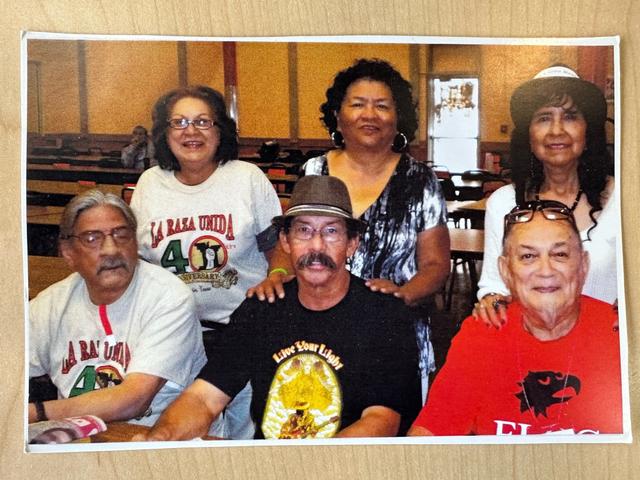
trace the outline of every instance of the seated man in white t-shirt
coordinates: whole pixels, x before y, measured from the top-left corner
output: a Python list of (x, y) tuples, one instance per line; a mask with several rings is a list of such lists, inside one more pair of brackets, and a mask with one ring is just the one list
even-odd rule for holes
[(29, 423), (88, 414), (96, 415), (106, 421), (129, 420), (151, 426), (162, 411), (194, 378), (206, 361), (199, 324), (194, 315), (195, 309), (191, 292), (178, 278), (163, 269), (139, 260), (137, 255), (136, 220), (129, 206), (117, 196), (92, 190), (76, 197), (66, 206), (60, 225), (60, 252), (75, 273), (41, 292), (29, 305), (29, 377), (48, 375), (58, 391), (58, 400), (30, 402), (28, 412)]

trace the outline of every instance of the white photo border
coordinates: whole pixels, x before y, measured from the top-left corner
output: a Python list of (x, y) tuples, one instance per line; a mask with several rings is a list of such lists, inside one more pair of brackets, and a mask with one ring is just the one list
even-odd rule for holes
[[(21, 201), (21, 224), (26, 226), (27, 121), (27, 87), (28, 41), (35, 40), (162, 42), (279, 42), (313, 43), (419, 44), (551, 46), (605, 46), (614, 48), (614, 104), (615, 108), (614, 127), (614, 166), (616, 195), (615, 199), (618, 215), (621, 216), (621, 167), (620, 36), (557, 38), (457, 37), (435, 36), (387, 36), (371, 35), (236, 37), (128, 35), (81, 34), (23, 31), (21, 37), (21, 175), (20, 183)], [(632, 443), (629, 391), (627, 315), (623, 266), (622, 224), (620, 220), (617, 241), (618, 309), (619, 317), (623, 432), (619, 434), (575, 435), (530, 435), (526, 436), (506, 435), (411, 437), (361, 438), (343, 439), (265, 440), (228, 440), (212, 441), (194, 440), (185, 442), (115, 443), (88, 443), (53, 445), (26, 445), (27, 432), (28, 404), (23, 405), (25, 451), (36, 453), (58, 453), (186, 448), (255, 446), (374, 445), (461, 445), (582, 443), (580, 444)], [(28, 278), (28, 256), (26, 227), (22, 231), (25, 320), (25, 344), (24, 365), (29, 365)], [(28, 368), (24, 368), (24, 398), (28, 399)]]

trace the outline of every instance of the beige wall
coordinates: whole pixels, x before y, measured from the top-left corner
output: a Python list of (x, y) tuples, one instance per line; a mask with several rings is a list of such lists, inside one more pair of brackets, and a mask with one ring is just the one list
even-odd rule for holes
[(374, 45), (346, 44), (300, 43), (297, 48), (298, 58), (299, 120), (299, 133), (301, 138), (328, 138), (327, 131), (319, 120), (320, 114), (319, 107), (326, 99), (325, 93), (327, 88), (331, 86), (333, 79), (337, 72), (349, 66), (358, 58), (379, 58), (391, 62), (405, 78), (409, 78), (409, 49), (407, 45), (383, 44)]
[(151, 109), (160, 94), (177, 86), (177, 48), (175, 42), (90, 42), (86, 41), (86, 66), (88, 113), (88, 129), (90, 133), (105, 134), (128, 133), (137, 123), (151, 128)]
[(238, 83), (237, 87), (238, 101), (238, 115), (240, 137), (289, 138), (289, 97), (288, 52), (286, 43), (256, 43), (246, 42), (237, 44), (236, 49)]
[[(481, 137), (484, 141), (499, 142), (508, 142), (512, 126), (509, 108), (509, 100), (516, 87), (525, 81), (532, 78), (541, 70), (552, 64), (550, 47), (514, 46), (483, 46), (480, 76), (485, 79), (480, 86)], [(568, 57), (558, 60), (575, 68), (575, 52), (572, 58)], [(500, 125), (508, 125), (507, 133), (500, 133)]]
[[(39, 61), (40, 67), (40, 79), (43, 133), (80, 132), (80, 111), (79, 100), (77, 42), (73, 41), (30, 41), (28, 51), (29, 60)], [(34, 121), (30, 119), (28, 123), (32, 125)], [(34, 104), (31, 100), (28, 104)], [(33, 117), (32, 112), (28, 114)]]
[[(298, 43), (292, 60), (286, 43), (256, 42), (237, 42), (236, 47), (238, 110), (240, 136), (246, 138), (289, 138), (296, 121), (299, 139), (327, 139), (328, 135), (319, 119), (319, 108), (336, 73), (350, 65), (358, 58), (379, 58), (390, 61), (405, 78), (413, 80), (419, 107), (420, 127), (417, 139), (425, 142), (429, 107), (426, 98), (428, 76), (436, 74), (470, 74), (480, 76), (481, 142), (508, 142), (512, 126), (509, 111), (509, 98), (515, 87), (552, 63), (561, 62), (575, 68), (578, 63), (577, 47), (482, 45), (445, 45), (419, 46), (412, 60), (409, 45), (402, 44)], [(178, 85), (178, 48), (176, 42), (123, 42), (85, 41), (88, 119), (88, 133), (107, 134), (123, 134), (139, 123), (149, 127), (151, 107), (160, 94)], [(76, 41), (32, 41), (29, 48), (29, 59), (40, 62), (41, 100), (44, 133), (79, 132), (78, 50)], [(223, 51), (221, 42), (191, 42), (187, 44), (186, 66), (188, 83), (209, 85), (224, 93)], [(291, 81), (289, 70), (290, 61), (296, 62), (297, 109), (290, 117)], [(30, 111), (29, 128), (34, 129), (38, 120)], [(612, 58), (603, 59), (612, 71)], [(30, 110), (37, 102), (30, 95)], [(506, 132), (499, 131), (506, 124)]]
[(197, 84), (208, 85), (224, 94), (224, 72), (222, 42), (187, 42), (187, 80), (189, 84)]

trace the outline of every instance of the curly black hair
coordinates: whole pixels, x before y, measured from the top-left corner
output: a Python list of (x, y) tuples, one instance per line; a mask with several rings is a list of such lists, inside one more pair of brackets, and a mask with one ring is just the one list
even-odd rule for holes
[(181, 98), (194, 98), (202, 100), (210, 107), (220, 133), (220, 142), (214, 158), (220, 165), (231, 159), (238, 158), (238, 141), (235, 121), (227, 113), (224, 98), (219, 92), (207, 86), (196, 85), (174, 89), (163, 95), (158, 99), (153, 108), (152, 115), (153, 124), (152, 131), (152, 137), (156, 152), (156, 158), (161, 169), (180, 171), (180, 165), (177, 159), (169, 147), (166, 137), (168, 122), (173, 107)]
[(350, 85), (360, 79), (367, 79), (384, 83), (391, 91), (395, 103), (397, 114), (397, 126), (398, 132), (403, 133), (407, 139), (407, 144), (414, 140), (418, 124), (416, 105), (412, 96), (412, 87), (390, 63), (379, 59), (358, 59), (349, 67), (337, 73), (332, 86), (326, 90), (326, 101), (321, 105), (320, 110), (322, 114), (320, 118), (331, 135), (337, 131), (337, 120), (335, 113), (340, 111), (342, 102)]
[[(612, 174), (611, 167), (612, 163), (610, 155), (607, 149), (605, 129), (605, 118), (599, 114), (591, 114), (602, 109), (600, 105), (592, 105), (592, 99), (571, 96), (568, 92), (557, 89), (537, 98), (537, 106), (530, 107), (532, 112), (544, 106), (562, 106), (570, 102), (583, 114), (587, 124), (585, 136), (586, 140), (585, 148), (580, 157), (577, 171), (580, 187), (586, 195), (591, 208), (589, 214), (594, 224), (589, 230), (589, 233), (597, 224), (594, 214), (602, 209), (601, 196), (606, 187), (608, 175)], [(530, 148), (529, 126), (531, 119), (527, 125), (519, 121), (512, 133), (510, 145), (512, 168), (512, 179), (515, 187), (517, 204), (521, 204), (534, 196), (540, 189), (545, 179), (543, 165), (541, 161), (534, 156)]]

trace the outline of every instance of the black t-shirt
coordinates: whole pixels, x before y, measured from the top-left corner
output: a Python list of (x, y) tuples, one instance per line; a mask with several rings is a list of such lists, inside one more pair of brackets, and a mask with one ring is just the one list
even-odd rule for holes
[(207, 352), (209, 360), (199, 376), (232, 397), (250, 380), (253, 388), (251, 412), (256, 424), (256, 438), (327, 438), (358, 420), (365, 409), (371, 406), (386, 406), (401, 414), (404, 426), (414, 419), (420, 406), (417, 354), (412, 312), (400, 300), (388, 295), (371, 292), (361, 279), (351, 275), (349, 292), (336, 306), (324, 311), (307, 310), (298, 300), (298, 286), (295, 280), (285, 285), (285, 299), (270, 303), (251, 299), (245, 300), (233, 314), (230, 323), (214, 352)]

